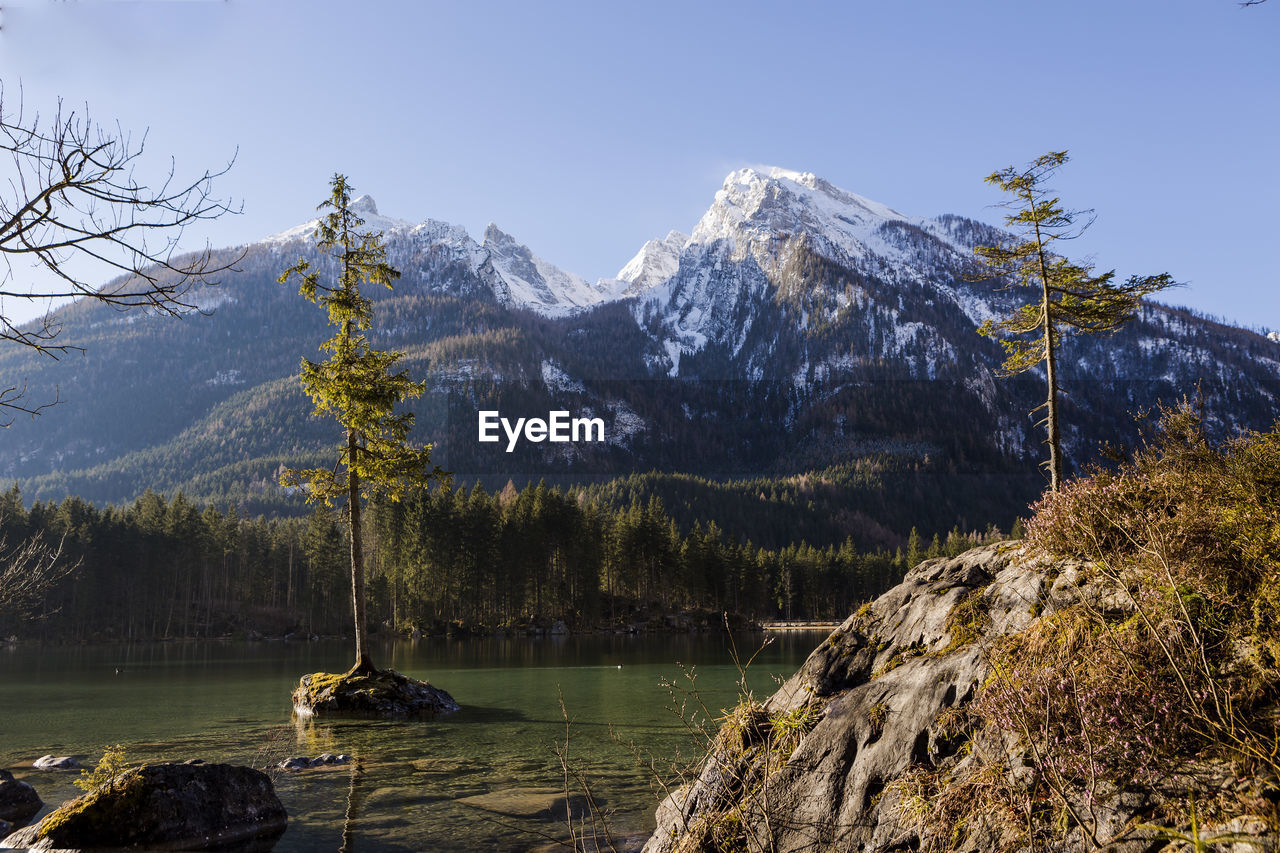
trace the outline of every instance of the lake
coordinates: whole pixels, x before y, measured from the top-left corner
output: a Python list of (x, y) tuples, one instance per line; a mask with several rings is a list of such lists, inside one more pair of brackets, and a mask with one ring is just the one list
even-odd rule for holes
[[(558, 751), (567, 741), (560, 697), (571, 721), (567, 736), (569, 765), (581, 771), (616, 837), (634, 842), (651, 831), (657, 800), (655, 773), (641, 765), (651, 757), (660, 769), (698, 755), (696, 742), (674, 709), (667, 681), (688, 689), (686, 669), (692, 667), (702, 704), (714, 715), (736, 703), (738, 675), (728, 635), (721, 632), (685, 635), (423, 640), (373, 643), (374, 661), (445, 688), (463, 706), (460, 712), (431, 721), (297, 720), (288, 695), (304, 672), (345, 670), (352, 652), (349, 642), (217, 642), (65, 647), (0, 646), (0, 765), (34, 785), (46, 803), (56, 805), (78, 794), (75, 772), (36, 771), (30, 763), (44, 754), (73, 755), (92, 767), (106, 746), (122, 744), (130, 762), (199, 759), (263, 767), (295, 754), (345, 753), (357, 759), (350, 765), (273, 773), (278, 794), (289, 813), (289, 827), (274, 851), (516, 851), (563, 848), (552, 843), (569, 837), (565, 821), (535, 813), (539, 801), (566, 787)], [(748, 671), (749, 687), (762, 699), (801, 664), (826, 632), (784, 632), (761, 649), (761, 634), (737, 635), (733, 641), (744, 660), (759, 651)]]

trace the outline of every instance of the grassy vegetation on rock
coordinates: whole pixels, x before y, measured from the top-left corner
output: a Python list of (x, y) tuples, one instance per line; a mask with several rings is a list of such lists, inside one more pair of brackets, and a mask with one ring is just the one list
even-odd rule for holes
[(335, 674), (319, 672), (303, 676), (292, 695), (295, 711), (301, 715), (332, 714), (375, 716), (428, 716), (455, 711), (459, 707), (449, 694), (424, 682), (391, 670), (355, 667), (347, 672)]
[[(963, 850), (983, 831), (995, 840), (982, 849), (1101, 849), (1109, 845), (1195, 838), (1275, 838), (1280, 831), (1280, 446), (1280, 432), (1247, 433), (1218, 444), (1209, 441), (1195, 406), (1165, 409), (1157, 433), (1124, 464), (1074, 481), (1040, 501), (1028, 526), (1029, 545), (1049, 560), (1068, 560), (1073, 568), (1051, 577), (1045, 600), (1033, 602), (1029, 628), (988, 642), (985, 652), (991, 671), (972, 708), (989, 733), (1017, 739), (1027, 762), (1020, 776), (992, 772), (999, 760), (992, 755), (961, 770), (918, 768), (898, 782), (899, 816), (918, 830), (926, 850)], [(948, 617), (954, 640), (983, 634), (977, 594), (969, 596)], [(1118, 802), (1134, 803), (1140, 819), (1116, 822)], [(974, 819), (978, 801), (986, 818)], [(1234, 832), (1246, 825), (1254, 835)]]

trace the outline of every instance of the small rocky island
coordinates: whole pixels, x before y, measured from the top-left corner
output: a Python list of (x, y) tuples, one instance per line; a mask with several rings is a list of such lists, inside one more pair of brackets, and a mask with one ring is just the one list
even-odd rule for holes
[(375, 668), (367, 660), (342, 674), (314, 673), (302, 677), (292, 696), (294, 711), (298, 716), (329, 715), (388, 717), (430, 717), (459, 710), (459, 705), (448, 693), (429, 684), (389, 669), (381, 670)]

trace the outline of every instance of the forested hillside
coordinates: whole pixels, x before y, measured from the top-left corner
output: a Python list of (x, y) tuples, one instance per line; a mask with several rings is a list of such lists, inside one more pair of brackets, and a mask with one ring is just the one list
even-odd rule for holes
[[(692, 612), (695, 623), (719, 624), (720, 609), (745, 618), (836, 618), (896, 582), (909, 564), (927, 555), (950, 554), (1001, 534), (995, 528), (923, 539), (913, 533), (904, 549), (859, 548), (851, 541), (819, 548), (801, 541), (771, 550), (731, 538), (712, 522), (681, 529), (658, 498), (636, 499), (617, 508), (597, 503), (583, 493), (538, 485), (491, 494), (482, 489), (443, 489), (396, 504), (374, 504), (366, 522), (371, 624), (384, 633), (543, 627), (560, 618), (578, 629), (614, 629)], [(30, 606), (8, 606), (0, 595), (0, 636), (73, 641), (262, 635), (304, 637), (350, 630), (350, 583), (341, 526), (323, 509), (303, 518), (245, 518), (236, 510), (199, 506), (181, 495), (170, 501), (151, 491), (127, 506), (98, 508), (76, 498), (24, 508), (21, 494), (13, 489), (0, 498), (0, 539), (11, 544), (32, 539), (63, 548), (58, 564), (71, 571)]]

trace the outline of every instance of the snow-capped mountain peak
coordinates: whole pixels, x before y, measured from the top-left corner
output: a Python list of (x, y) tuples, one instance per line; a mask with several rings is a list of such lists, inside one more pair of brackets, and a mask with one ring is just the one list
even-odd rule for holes
[[(379, 214), (375, 200), (369, 194), (360, 196), (351, 202), (349, 209), (364, 221), (359, 230), (363, 232), (380, 232), (386, 236), (395, 231), (407, 230), (412, 227), (412, 223), (406, 220), (388, 217)], [(282, 244), (297, 240), (312, 241), (320, 216), (306, 222), (267, 237), (264, 242)]]
[(680, 253), (689, 242), (690, 236), (672, 229), (663, 240), (649, 240), (641, 249), (617, 274), (616, 281), (625, 285), (617, 291), (619, 297), (639, 295), (664, 283), (676, 274), (679, 264)]
[(363, 194), (351, 202), (349, 209), (354, 213), (362, 217), (370, 215), (376, 216), (379, 215), (375, 201), (371, 195)]
[[(753, 376), (766, 373), (774, 356), (756, 340), (769, 337), (756, 327), (796, 326), (806, 335), (809, 328), (858, 327), (871, 344), (864, 353), (843, 352), (838, 358), (893, 358), (914, 347), (921, 352), (913, 369), (930, 378), (952, 347), (916, 317), (917, 303), (951, 306), (975, 325), (992, 315), (991, 294), (964, 282), (961, 273), (971, 264), (973, 239), (989, 240), (994, 229), (957, 217), (913, 218), (881, 203), (841, 189), (814, 174), (777, 168), (746, 168), (730, 173), (689, 239), (678, 250), (651, 242), (619, 276), (639, 279), (646, 265), (667, 275), (664, 282), (649, 282), (634, 310), (666, 357), (653, 359), (672, 375), (680, 375), (682, 358), (714, 344), (720, 356), (746, 361)], [(805, 273), (810, 257), (825, 258), (831, 269), (850, 273), (844, 283)], [(806, 360), (803, 372), (823, 373), (830, 366)], [(907, 290), (913, 293), (910, 303), (902, 297)]]
[(884, 204), (842, 190), (810, 172), (798, 172), (774, 167), (767, 170), (746, 168), (731, 173), (715, 196), (715, 200), (693, 231), (692, 242), (706, 244), (726, 239), (738, 245), (738, 256), (751, 250), (751, 246), (762, 241), (773, 243), (779, 235), (805, 234), (815, 242), (817, 251), (840, 260), (864, 255), (870, 252), (883, 253), (884, 247), (875, 232), (886, 222), (912, 220)]
[[(876, 201), (843, 190), (812, 173), (776, 168), (745, 168), (730, 173), (691, 235), (672, 230), (665, 238), (648, 241), (614, 278), (592, 283), (549, 262), (491, 222), (478, 243), (462, 227), (431, 219), (416, 224), (382, 215), (371, 195), (360, 195), (350, 206), (365, 222), (361, 230), (380, 232), (390, 241), (401, 244), (399, 258), (415, 258), (426, 250), (472, 271), (503, 304), (527, 308), (547, 316), (563, 316), (607, 302), (636, 297), (647, 303), (668, 303), (680, 314), (672, 326), (683, 347), (700, 347), (705, 340), (719, 338), (706, 324), (733, 324), (731, 315), (710, 304), (732, 304), (740, 298), (756, 301), (768, 291), (764, 278), (800, 245), (843, 266), (876, 275), (890, 269), (910, 270), (915, 279), (928, 278), (941, 253), (949, 265), (957, 255), (971, 256), (971, 248), (948, 219), (914, 219)], [(744, 292), (731, 298), (718, 287), (707, 289), (723, 263), (736, 264), (750, 259), (758, 272)], [(318, 218), (266, 238), (268, 244), (311, 243)]]

